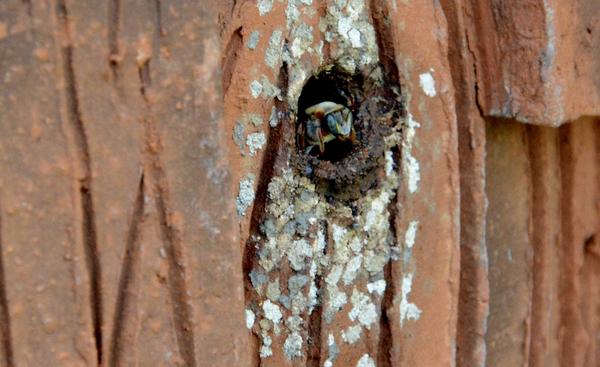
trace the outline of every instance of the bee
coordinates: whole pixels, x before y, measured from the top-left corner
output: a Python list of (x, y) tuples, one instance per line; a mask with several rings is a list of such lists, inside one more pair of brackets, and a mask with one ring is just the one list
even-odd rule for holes
[(306, 153), (309, 153), (313, 147), (318, 146), (320, 154), (323, 154), (325, 149), (325, 143), (337, 139), (341, 141), (349, 140), (354, 143), (356, 136), (353, 124), (353, 116), (351, 111), (346, 106), (329, 101), (325, 101), (309, 107), (304, 111), (308, 118), (299, 132), (302, 145), (306, 148)]

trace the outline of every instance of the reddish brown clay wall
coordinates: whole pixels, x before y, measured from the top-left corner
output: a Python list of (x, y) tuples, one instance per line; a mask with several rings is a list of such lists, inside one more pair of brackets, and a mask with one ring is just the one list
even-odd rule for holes
[[(348, 366), (352, 367), (449, 366), (598, 366), (600, 362), (600, 5), (594, 0), (440, 0), (262, 0), (146, 1), (6, 0), (0, 6), (0, 366)], [(344, 105), (352, 114), (355, 139), (328, 141), (322, 155), (302, 145), (305, 107), (328, 100)]]

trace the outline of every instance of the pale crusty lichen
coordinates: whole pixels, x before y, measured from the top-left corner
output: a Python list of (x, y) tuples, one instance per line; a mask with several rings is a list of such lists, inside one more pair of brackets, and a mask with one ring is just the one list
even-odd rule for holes
[(236, 201), (237, 211), (238, 215), (244, 216), (248, 208), (253, 202), (255, 197), (254, 186), (254, 175), (249, 174), (240, 182), (239, 187), (239, 191), (238, 196)]
[(246, 144), (249, 150), (250, 156), (255, 156), (257, 152), (263, 148), (266, 143), (266, 138), (264, 133), (260, 132), (256, 133), (252, 133), (247, 136), (246, 140)]
[(375, 363), (373, 359), (368, 354), (364, 354), (359, 360), (356, 366), (357, 367), (375, 367)]
[(260, 34), (259, 31), (255, 31), (251, 32), (248, 38), (248, 40), (246, 44), (247, 47), (252, 50), (256, 49), (257, 46), (260, 38)]
[[(331, 323), (340, 317), (349, 319), (353, 323), (347, 330), (338, 332), (345, 342), (355, 343), (363, 332), (379, 320), (379, 307), (385, 286), (383, 278), (383, 268), (390, 259), (394, 242), (390, 227), (388, 207), (399, 183), (398, 175), (393, 171), (382, 181), (381, 185), (354, 203), (357, 209), (354, 213), (348, 204), (328, 201), (308, 178), (295, 174), (291, 169), (285, 169), (271, 180), (268, 187), (268, 202), (264, 219), (261, 225), (261, 236), (256, 239), (257, 263), (250, 276), (258, 296), (266, 293), (267, 299), (257, 317), (269, 322), (261, 324), (261, 335), (268, 336), (267, 343), (271, 343), (276, 324), (281, 319), (273, 306), (278, 305), (284, 318), (293, 318), (294, 322), (286, 323), (281, 331), (284, 342), (284, 352), (290, 359), (302, 356), (302, 342), (308, 337), (307, 325), (308, 317), (317, 303), (321, 302), (325, 323)], [(281, 271), (288, 267), (292, 272), (287, 281), (287, 288), (279, 289)], [(348, 302), (352, 306), (346, 316), (340, 315), (340, 311)], [(396, 139), (388, 139), (390, 150)], [(317, 290), (320, 286), (321, 300), (317, 296)], [(275, 292), (271, 284), (277, 284)]]
[[(413, 119), (404, 141), (396, 130), (385, 139), (385, 160), (379, 185), (352, 203), (326, 199), (311, 180), (288, 167), (277, 170), (268, 185), (266, 206), (259, 233), (254, 234), (250, 246), (257, 248), (253, 267), (249, 275), (255, 294), (252, 307), (258, 321), (252, 329), (261, 339), (261, 358), (270, 358), (276, 345), (288, 359), (302, 358), (308, 343), (310, 313), (322, 311), (323, 323), (330, 325), (338, 322), (347, 326), (328, 335), (325, 366), (333, 366), (339, 352), (336, 337), (349, 344), (357, 343), (379, 320), (382, 299), (386, 288), (384, 268), (390, 260), (401, 258), (402, 249), (396, 243), (390, 224), (390, 209), (400, 184), (398, 168), (406, 174), (409, 193), (417, 190), (420, 177), (418, 163), (411, 154), (414, 131), (419, 125)], [(328, 2), (324, 15), (316, 12), (310, 0), (288, 0), (285, 9), (287, 28), (285, 37), (277, 29), (271, 34), (264, 58), (267, 67), (275, 71), (282, 61), (287, 63), (287, 94), (283, 95), (264, 74), (250, 85), (252, 97), (277, 98), (286, 102), (292, 114), (296, 112), (298, 98), (308, 78), (315, 74), (314, 61), (322, 62), (324, 45), (330, 42), (334, 47), (327, 47), (332, 63), (350, 75), (367, 70), (375, 70), (374, 79), (382, 76), (377, 70), (378, 54), (375, 33), (365, 0), (340, 0)], [(374, 360), (365, 353), (355, 365), (362, 367), (375, 367)], [(263, 0), (258, 2), (259, 12), (264, 15), (272, 10), (273, 1)], [(414, 319), (418, 308), (408, 301), (405, 319)], [(280, 117), (274, 107), (268, 120), (271, 127), (276, 127)], [(396, 162), (392, 152), (398, 145), (401, 150), (403, 162)], [(313, 21), (315, 16), (321, 16), (318, 28)]]

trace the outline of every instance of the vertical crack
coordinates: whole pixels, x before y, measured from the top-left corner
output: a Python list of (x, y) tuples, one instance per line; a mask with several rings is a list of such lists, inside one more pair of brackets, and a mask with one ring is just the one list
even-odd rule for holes
[(232, 33), (225, 49), (224, 54), (224, 58), (222, 64), (222, 82), (224, 94), (226, 94), (231, 82), (243, 45), (242, 27), (239, 27)]
[[(244, 292), (245, 304), (249, 305), (252, 301), (254, 295), (254, 291), (251, 283), (249, 277), (250, 272), (254, 269), (256, 261), (256, 243), (252, 237), (259, 232), (260, 224), (263, 218), (268, 198), (268, 186), (274, 174), (278, 158), (285, 156), (280, 150), (284, 148), (281, 143), (285, 131), (294, 131), (294, 129), (287, 125), (290, 123), (286, 117), (284, 121), (280, 121), (275, 127), (271, 127), (269, 131), (260, 170), (253, 208), (250, 217), (249, 236), (244, 245), (242, 263), (242, 271), (244, 278)], [(288, 82), (288, 73), (287, 64), (283, 63), (279, 75), (278, 86), (284, 95), (287, 94)], [(277, 112), (287, 116), (287, 105), (279, 100), (274, 101)], [(257, 360), (255, 366), (260, 366), (260, 349), (258, 346), (255, 351)], [(257, 341), (256, 346), (261, 345)]]
[(161, 10), (162, 1), (160, 0), (154, 0), (156, 19), (156, 28), (158, 36), (162, 37), (165, 33), (164, 32), (162, 21), (162, 8)]
[(13, 367), (14, 365), (12, 341), (11, 328), (11, 323), (8, 305), (5, 274), (3, 258), (2, 226), (2, 221), (1, 210), (0, 212), (0, 341), (3, 351), (2, 355), (3, 359), (2, 364), (8, 367)]
[(25, 5), (27, 13), (30, 18), (33, 16), (33, 9), (31, 0), (22, 0), (22, 3)]
[(378, 47), (379, 59), (385, 72), (385, 76), (389, 79), (391, 85), (400, 85), (399, 80), (399, 72), (396, 64), (395, 47), (391, 26), (391, 21), (389, 17), (390, 12), (385, 1), (374, 0), (370, 0), (369, 9), (377, 41)]
[[(168, 201), (169, 188), (165, 172), (160, 159), (160, 139), (154, 119), (151, 113), (143, 119), (145, 139), (145, 158), (150, 170), (162, 240), (164, 244), (168, 263), (168, 280), (170, 296), (172, 301), (172, 310), (177, 342), (184, 364), (190, 367), (196, 366), (195, 347), (193, 325), (193, 313), (189, 299), (189, 293), (186, 281), (186, 271), (184, 263), (184, 254), (180, 237), (170, 220)], [(138, 70), (140, 85), (140, 92), (147, 106), (148, 111), (152, 109), (152, 103), (148, 96), (151, 84), (150, 60), (145, 60)]]
[(393, 297), (395, 290), (392, 267), (392, 262), (390, 260), (384, 267), (384, 278), (386, 282), (386, 286), (381, 303), (381, 312), (379, 330), (379, 338), (377, 356), (378, 361), (377, 366), (384, 367), (392, 367), (392, 358), (391, 351), (393, 344), (393, 335), (389, 313), (393, 307)]
[[(321, 365), (322, 353), (322, 331), (323, 327), (322, 322), (323, 300), (324, 279), (321, 272), (317, 272), (314, 282), (315, 282), (317, 289), (317, 297), (316, 304), (309, 316), (308, 323), (308, 331), (307, 344), (308, 348), (307, 353), (307, 367), (318, 367)], [(329, 245), (329, 230), (327, 221), (323, 221), (322, 224), (325, 235), (325, 248), (322, 250), (326, 256)]]
[(109, 59), (109, 63), (113, 76), (114, 80), (116, 80), (118, 76), (118, 65), (121, 60), (121, 56), (119, 51), (118, 36), (120, 28), (121, 4), (120, 0), (110, 0), (108, 6), (108, 37)]
[[(392, 259), (390, 258), (384, 267), (383, 274), (386, 286), (381, 302), (379, 325), (379, 335), (377, 355), (377, 366), (384, 367), (392, 367), (392, 357), (391, 353), (393, 344), (393, 334), (391, 324), (391, 319), (389, 314), (393, 308), (393, 299), (395, 292), (395, 285), (393, 277), (393, 268)], [(397, 233), (398, 203), (398, 189), (395, 189), (393, 197), (388, 205), (390, 240), (392, 247), (399, 242)], [(394, 169), (399, 167), (401, 150), (396, 146), (392, 150)]]
[(78, 181), (81, 206), (82, 225), (82, 241), (84, 245), (86, 266), (88, 270), (90, 282), (90, 295), (91, 311), (98, 364), (102, 363), (102, 305), (101, 282), (101, 272), (97, 240), (97, 234), (95, 222), (95, 213), (92, 194), (91, 162), (87, 137), (81, 114), (78, 96), (76, 79), (73, 64), (73, 50), (71, 42), (69, 26), (69, 16), (65, 0), (59, 0), (57, 8), (57, 16), (66, 35), (68, 42), (62, 49), (63, 74), (65, 79), (65, 88), (68, 125), (72, 131), (79, 167), (82, 171)]
[(111, 340), (110, 366), (119, 366), (123, 364), (122, 356), (123, 350), (122, 344), (127, 332), (126, 318), (133, 312), (131, 302), (135, 286), (133, 277), (135, 276), (136, 267), (139, 262), (140, 248), (139, 244), (140, 230), (140, 225), (143, 220), (144, 214), (144, 175), (142, 172), (134, 205), (134, 207), (126, 239), (125, 252), (121, 268), (118, 292), (115, 309), (112, 335)]

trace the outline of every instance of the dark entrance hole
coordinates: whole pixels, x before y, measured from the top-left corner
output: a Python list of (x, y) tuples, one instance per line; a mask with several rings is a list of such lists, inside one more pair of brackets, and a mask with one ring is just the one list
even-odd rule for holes
[[(329, 199), (344, 202), (350, 202), (358, 199), (377, 186), (384, 174), (386, 137), (402, 128), (399, 121), (403, 113), (402, 102), (399, 85), (389, 80), (379, 64), (350, 75), (335, 65), (326, 66), (307, 81), (299, 97), (296, 121), (297, 136), (293, 164), (299, 173), (311, 179), (319, 192)], [(310, 147), (306, 140), (305, 128), (308, 117), (305, 112), (306, 108), (325, 101), (343, 105), (352, 113), (355, 136), (354, 143), (348, 140), (342, 141), (336, 138), (326, 143), (322, 155), (318, 146)], [(321, 120), (321, 125), (327, 123)]]
[[(351, 76), (333, 69), (329, 70), (325, 70), (310, 78), (304, 87), (298, 101), (298, 124), (305, 124), (309, 118), (304, 111), (308, 108), (322, 102), (328, 101), (340, 104), (350, 109), (356, 122), (355, 99), (353, 92), (361, 85), (359, 76)], [(348, 156), (352, 151), (355, 145), (348, 140), (344, 141), (338, 139), (334, 139), (325, 143), (325, 149), (322, 154), (318, 146), (307, 148), (307, 143), (301, 145), (302, 137), (298, 138), (298, 150), (324, 161), (339, 162)], [(328, 133), (326, 125), (323, 120), (322, 129), (324, 134)]]

